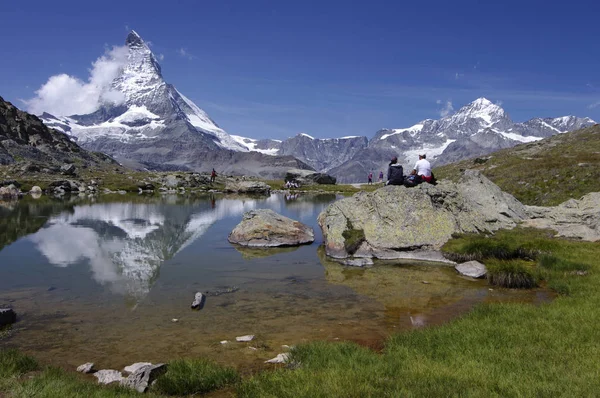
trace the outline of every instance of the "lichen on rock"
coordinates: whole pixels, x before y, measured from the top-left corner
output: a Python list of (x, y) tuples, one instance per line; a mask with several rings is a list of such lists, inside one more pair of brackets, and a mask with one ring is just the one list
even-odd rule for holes
[(504, 228), (511, 228), (527, 217), (525, 207), (513, 197), (506, 193), (477, 171), (467, 170), (458, 182), (444, 181), (435, 186), (425, 183), (413, 188), (398, 186), (387, 186), (372, 192), (361, 192), (350, 198), (343, 199), (332, 204), (318, 216), (318, 222), (323, 232), (327, 254), (334, 258), (359, 257), (375, 257), (384, 259), (405, 258), (420, 258), (415, 253), (424, 253), (428, 259), (431, 253), (437, 251), (454, 233), (467, 232), (489, 232)]

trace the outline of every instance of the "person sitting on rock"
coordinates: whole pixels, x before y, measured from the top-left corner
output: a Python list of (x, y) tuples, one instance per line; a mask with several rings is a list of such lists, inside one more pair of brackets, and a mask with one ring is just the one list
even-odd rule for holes
[(415, 175), (419, 177), (421, 181), (425, 181), (431, 184), (432, 180), (432, 175), (431, 166), (430, 162), (426, 160), (426, 154), (424, 153), (419, 155), (419, 159), (416, 163), (412, 172), (411, 171), (411, 175)]
[(387, 179), (386, 185), (403, 185), (404, 180), (403, 169), (402, 165), (398, 163), (398, 159), (395, 155), (391, 160), (388, 168)]

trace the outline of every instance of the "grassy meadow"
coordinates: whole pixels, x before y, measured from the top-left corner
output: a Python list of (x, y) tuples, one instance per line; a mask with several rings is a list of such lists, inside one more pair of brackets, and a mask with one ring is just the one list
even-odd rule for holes
[(478, 158), (465, 160), (435, 168), (434, 172), (438, 180), (444, 178), (457, 179), (462, 169), (478, 169), (503, 190), (512, 194), (524, 204), (530, 205), (553, 206), (572, 198), (578, 199), (587, 193), (600, 191), (600, 124), (591, 127), (565, 134), (559, 134), (546, 139), (498, 151)]

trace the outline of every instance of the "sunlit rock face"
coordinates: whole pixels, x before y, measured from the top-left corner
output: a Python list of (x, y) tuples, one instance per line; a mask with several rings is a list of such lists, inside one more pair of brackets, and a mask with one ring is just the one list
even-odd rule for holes
[(71, 212), (64, 212), (50, 218), (44, 227), (29, 237), (35, 244), (38, 250), (55, 266), (64, 267), (83, 262), (89, 264), (93, 279), (101, 285), (109, 285), (112, 291), (130, 296), (138, 301), (147, 295), (156, 279), (162, 263), (172, 258), (183, 249), (204, 235), (215, 222), (226, 217), (237, 216), (262, 204), (280, 199), (274, 196), (268, 199), (251, 199), (245, 200), (225, 199), (211, 202), (201, 202), (189, 205), (176, 205), (168, 203), (168, 198), (158, 203), (147, 204), (131, 203), (110, 203), (75, 206)]

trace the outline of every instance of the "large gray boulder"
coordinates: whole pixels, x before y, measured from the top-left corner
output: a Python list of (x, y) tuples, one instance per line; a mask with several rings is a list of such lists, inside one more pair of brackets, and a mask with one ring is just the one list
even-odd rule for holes
[(594, 192), (583, 196), (580, 200), (571, 199), (557, 206), (553, 207), (527, 206), (526, 208), (531, 219), (525, 221), (524, 226), (540, 228), (548, 228), (557, 231), (558, 236), (573, 238), (590, 241), (596, 241), (600, 240), (600, 192)]
[(287, 183), (287, 181), (293, 181), (297, 182), (301, 185), (329, 184), (333, 185), (336, 184), (336, 178), (330, 175), (324, 173), (320, 173), (309, 170), (296, 169), (292, 169), (287, 171), (284, 179)]
[(266, 195), (270, 194), (271, 188), (270, 186), (262, 182), (258, 181), (246, 181), (241, 179), (239, 180), (228, 180), (226, 183), (225, 191), (231, 193), (251, 194)]
[(260, 209), (246, 212), (243, 216), (242, 221), (234, 229), (230, 234), (228, 238), (229, 242), (245, 246), (260, 247), (292, 246), (314, 242), (314, 231), (309, 227), (299, 222), (283, 216), (269, 209)]
[(387, 259), (406, 258), (429, 260), (442, 259), (436, 252), (454, 233), (477, 232), (489, 232), (504, 228), (511, 228), (527, 217), (525, 207), (511, 195), (506, 193), (477, 171), (467, 169), (461, 177), (458, 183), (443, 181), (436, 186), (425, 183), (413, 188), (408, 188), (401, 186), (387, 186), (370, 193), (362, 192), (350, 197), (333, 203), (319, 215), (318, 220), (324, 236), (327, 255), (337, 258), (356, 257), (374, 257)]

